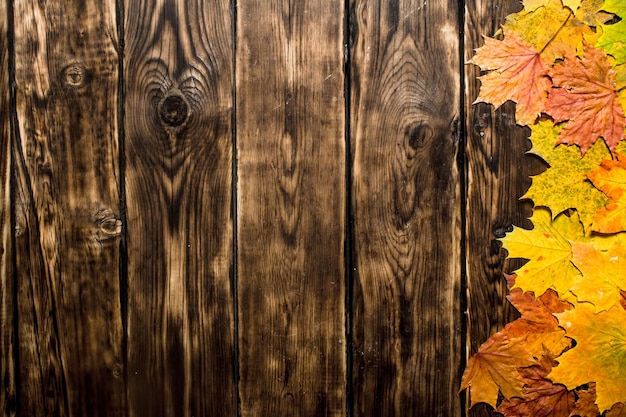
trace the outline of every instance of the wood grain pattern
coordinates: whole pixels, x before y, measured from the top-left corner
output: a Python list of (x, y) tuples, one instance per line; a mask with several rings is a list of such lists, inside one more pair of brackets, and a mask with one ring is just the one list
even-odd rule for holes
[[(526, 227), (530, 226), (527, 219), (531, 214), (531, 204), (527, 201), (518, 201), (530, 185), (530, 175), (537, 175), (542, 168), (538, 160), (524, 153), (531, 147), (528, 140), (529, 130), (515, 124), (515, 106), (510, 102), (495, 112), (492, 106), (485, 104), (472, 105), (478, 95), (480, 84), (476, 77), (480, 75), (480, 70), (477, 66), (469, 64), (465, 67), (466, 90), (467, 168), (467, 240), (468, 324), (467, 350), (469, 355), (475, 353), (480, 345), (492, 335), (519, 315), (506, 299), (506, 282), (503, 276), (505, 256), (497, 239), (512, 229), (513, 224)], [(469, 0), (467, 4), (465, 19), (465, 61), (471, 59), (475, 49), (485, 44), (482, 35), (493, 36), (504, 21), (504, 16), (522, 9), (518, 0)], [(491, 408), (480, 403), (470, 411), (469, 416), (493, 416)]]
[(231, 20), (227, 2), (146, 0), (125, 2), (125, 109), (128, 276), (128, 388), (129, 416), (234, 416), (234, 311), (231, 279), (233, 224), (231, 213), (232, 117), (232, 49)]
[(0, 414), (6, 417), (12, 417), (16, 415), (17, 399), (16, 389), (15, 334), (14, 329), (15, 311), (12, 238), (11, 223), (11, 171), (10, 118), (12, 114), (10, 109), (9, 72), (8, 8), (6, 2), (0, 2)]
[(458, 150), (460, 105), (458, 1), (372, 1), (352, 0), (351, 6), (354, 43), (351, 49), (352, 94), (351, 129), (354, 164), (353, 208), (355, 245), (354, 324), (354, 384), (355, 416), (460, 416), (461, 407), (458, 395), (459, 365), (461, 356), (460, 263), (460, 243), (461, 233), (459, 176), (456, 159)]
[(19, 414), (26, 416), (121, 416), (125, 408), (125, 394), (123, 376), (123, 334), (120, 303), (119, 252), (121, 227), (118, 187), (119, 178), (116, 112), (117, 103), (118, 61), (114, 1), (86, 2), (78, 0), (38, 2), (19, 0), (14, 2), (15, 26), (15, 70), (18, 134), (14, 149), (16, 162), (15, 217), (15, 244), (17, 296), (17, 335), (19, 363)]
[(272, 416), (344, 416), (346, 412), (346, 366), (344, 254), (345, 204), (345, 128), (342, 32), (343, 2), (324, 2), (305, 0), (274, 0), (262, 2), (248, 0), (237, 2), (237, 76), (238, 235), (240, 385), (240, 407), (242, 417)]

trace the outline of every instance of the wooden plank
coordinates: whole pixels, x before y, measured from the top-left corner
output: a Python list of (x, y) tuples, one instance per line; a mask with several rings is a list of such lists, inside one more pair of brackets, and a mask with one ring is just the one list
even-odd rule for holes
[(125, 2), (125, 109), (128, 276), (128, 391), (130, 416), (234, 416), (234, 305), (230, 278), (233, 232), (231, 211), (232, 133), (232, 47), (231, 22), (228, 2), (143, 0)]
[(242, 416), (346, 416), (346, 364), (344, 256), (345, 202), (345, 130), (343, 56), (343, 2), (299, 0), (240, 0), (237, 9), (237, 49), (236, 66), (238, 185), (238, 261), (239, 290), (240, 406)]
[(457, 164), (460, 106), (458, 1), (429, 2), (409, 0), (377, 1), (351, 0), (352, 22), (355, 39), (351, 49), (351, 117), (353, 156), (354, 257), (356, 270), (354, 280), (354, 344), (353, 369), (355, 416), (457, 416), (462, 412), (458, 394), (461, 351), (461, 253), (460, 180)]
[[(496, 239), (502, 237), (514, 225), (531, 226), (527, 220), (531, 213), (531, 203), (518, 201), (530, 185), (529, 176), (537, 174), (542, 168), (537, 159), (524, 153), (531, 147), (527, 139), (529, 131), (515, 124), (513, 103), (507, 103), (499, 111), (494, 111), (492, 106), (485, 104), (472, 104), (478, 95), (480, 84), (476, 77), (480, 75), (480, 68), (469, 63), (465, 68), (466, 97), (467, 163), (467, 278), (468, 290), (467, 345), (468, 356), (475, 353), (480, 345), (492, 335), (518, 316), (515, 310), (506, 299), (506, 283), (503, 277), (504, 263), (504, 253)], [(493, 36), (504, 21), (504, 16), (522, 9), (519, 0), (470, 0), (466, 2), (465, 27), (465, 61), (470, 61), (475, 49), (485, 44), (482, 35)], [(493, 416), (491, 407), (480, 404), (471, 409), (470, 416)]]
[(15, 241), (19, 375), (19, 414), (31, 416), (120, 416), (125, 408), (123, 341), (119, 273), (121, 228), (118, 185), (120, 174), (118, 165), (117, 106), (118, 62), (114, 1), (86, 2), (79, 0), (37, 2), (24, 0), (16, 0), (14, 4), (16, 105), (19, 135), (15, 144), (16, 176), (15, 203)]
[(0, 382), (0, 414), (6, 417), (11, 417), (15, 416), (17, 406), (15, 372), (16, 372), (15, 353), (14, 311), (15, 307), (14, 292), (13, 257), (11, 222), (11, 194), (10, 187), (11, 181), (10, 126), (10, 117), (9, 68), (8, 15), (7, 2), (0, 2)]

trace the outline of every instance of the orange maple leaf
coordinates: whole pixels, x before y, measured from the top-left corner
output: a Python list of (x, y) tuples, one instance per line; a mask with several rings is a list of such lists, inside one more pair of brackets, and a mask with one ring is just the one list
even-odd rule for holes
[(598, 138), (603, 137), (609, 148), (613, 151), (623, 137), (626, 124), (626, 118), (616, 90), (616, 73), (613, 69), (605, 53), (584, 42), (584, 55), (582, 59), (572, 56), (566, 57), (564, 61), (555, 65), (550, 72), (554, 86), (550, 91), (544, 109), (557, 123), (567, 121), (560, 134), (558, 143), (575, 144), (579, 146), (583, 155)]
[(575, 395), (573, 391), (569, 391), (564, 385), (554, 384), (549, 380), (546, 377), (555, 364), (552, 356), (546, 351), (546, 355), (541, 359), (540, 364), (518, 370), (529, 382), (523, 389), (523, 397), (515, 397), (511, 399), (505, 399), (496, 410), (506, 416), (563, 417), (568, 417), (575, 407)]
[(551, 84), (547, 75), (548, 69), (537, 51), (528, 43), (515, 33), (505, 29), (503, 41), (491, 38), (485, 38), (485, 45), (477, 49), (475, 55), (470, 62), (480, 66), (481, 70), (489, 70), (490, 72), (480, 77), (481, 83), (481, 88), (476, 102), (483, 102), (492, 104), (497, 108), (510, 99), (516, 103), (516, 120), (518, 124), (524, 125), (533, 124), (541, 112)]
[(595, 214), (591, 230), (603, 233), (617, 233), (626, 230), (626, 157), (620, 157), (620, 160), (604, 160), (598, 168), (590, 172), (587, 176), (594, 186), (606, 194), (610, 200), (607, 206), (601, 209)]
[[(552, 313), (565, 311), (571, 307), (568, 303), (559, 300), (556, 292), (549, 290), (537, 299), (532, 292), (523, 292), (520, 288), (512, 289), (508, 299), (522, 315), (519, 319), (507, 324), (503, 330), (497, 333), (481, 346), (476, 354), (470, 358), (462, 380), (461, 391), (469, 387), (471, 404), (483, 402), (496, 406), (499, 390), (505, 398), (524, 397), (529, 393), (522, 388), (533, 383), (532, 373), (528, 368), (537, 365), (539, 360), (547, 355), (554, 357), (570, 346), (571, 342), (565, 335), (565, 331), (558, 326), (558, 321)], [(515, 276), (507, 276), (510, 286), (514, 285)]]
[(472, 356), (469, 360), (461, 382), (461, 391), (469, 388), (471, 406), (482, 401), (496, 407), (499, 390), (507, 398), (521, 396), (523, 387), (528, 381), (518, 372), (518, 368), (529, 367), (537, 363), (530, 352), (526, 348), (523, 342), (509, 339), (504, 332), (498, 332), (480, 347), (477, 353)]

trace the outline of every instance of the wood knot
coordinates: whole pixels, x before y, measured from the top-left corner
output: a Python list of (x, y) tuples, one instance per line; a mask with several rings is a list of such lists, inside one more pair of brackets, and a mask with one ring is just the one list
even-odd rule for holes
[(189, 107), (185, 99), (181, 95), (173, 94), (164, 98), (159, 107), (159, 114), (162, 121), (165, 125), (173, 128), (177, 128), (183, 125), (189, 117)]
[(409, 145), (414, 151), (421, 147), (427, 142), (434, 136), (434, 130), (428, 124), (424, 123), (415, 123), (408, 126), (405, 131), (405, 135), (407, 139)]
[(109, 209), (99, 209), (93, 214), (97, 230), (98, 240), (102, 240), (119, 236), (122, 231), (122, 222), (120, 218)]
[(86, 68), (82, 64), (76, 63), (72, 63), (64, 68), (63, 71), (62, 81), (65, 86), (71, 88), (76, 89), (81, 87), (85, 85), (87, 81), (88, 76)]

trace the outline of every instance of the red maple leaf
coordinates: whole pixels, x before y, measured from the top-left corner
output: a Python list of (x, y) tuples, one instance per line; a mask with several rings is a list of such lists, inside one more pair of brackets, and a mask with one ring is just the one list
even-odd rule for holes
[(554, 86), (550, 91), (544, 110), (557, 122), (567, 122), (561, 131), (558, 143), (575, 144), (580, 147), (583, 154), (602, 136), (610, 149), (614, 150), (618, 142), (623, 138), (626, 120), (616, 89), (616, 73), (613, 69), (605, 53), (601, 50), (593, 47), (585, 42), (584, 47), (584, 55), (582, 59), (570, 55), (562, 62), (555, 65), (550, 72)]
[(525, 125), (534, 123), (541, 112), (550, 86), (550, 81), (547, 75), (547, 67), (535, 49), (515, 33), (504, 29), (504, 37), (502, 41), (491, 38), (485, 38), (485, 45), (478, 49), (470, 62), (479, 65), (482, 70), (490, 70), (490, 72), (480, 77), (481, 83), (480, 93), (475, 102), (486, 102), (498, 107), (508, 100), (516, 102), (516, 122)]

